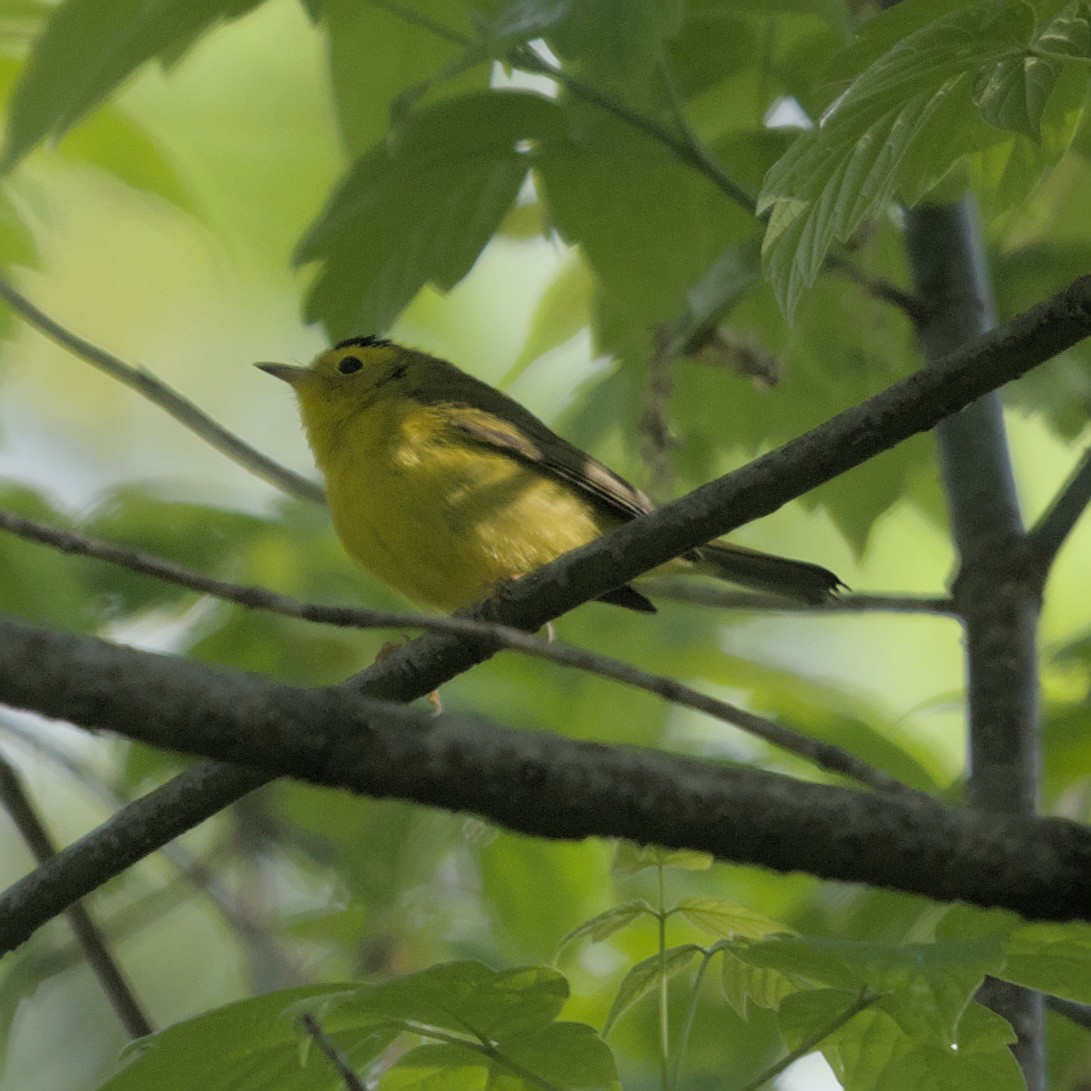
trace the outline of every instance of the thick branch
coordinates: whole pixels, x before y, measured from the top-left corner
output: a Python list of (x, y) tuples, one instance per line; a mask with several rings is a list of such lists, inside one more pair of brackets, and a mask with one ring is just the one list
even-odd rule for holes
[[(1017, 818), (950, 809), (923, 795), (875, 796), (764, 772), (727, 767), (657, 752), (583, 742), (549, 734), (501, 728), (475, 717), (448, 714), (431, 721), (410, 709), (387, 705), (375, 716), (342, 688), (296, 689), (264, 680), (9, 620), (0, 623), (0, 699), (43, 713), (135, 738), (333, 787), (480, 814), (510, 828), (544, 837), (624, 836), (643, 842), (701, 849), (724, 859), (992, 906), (1046, 919), (1091, 919), (1091, 831), (1065, 821)], [(18, 908), (5, 903), (0, 914), (0, 947), (18, 943), (40, 919), (38, 908), (24, 896)], [(24, 666), (32, 656), (40, 676), (28, 678)]]
[(833, 744), (823, 742), (767, 718), (698, 691), (668, 676), (656, 675), (629, 664), (585, 649), (554, 642), (547, 643), (516, 628), (463, 618), (373, 610), (304, 602), (254, 585), (240, 585), (222, 581), (148, 553), (128, 549), (72, 531), (54, 527), (0, 510), (0, 530), (67, 552), (95, 558), (254, 609), (341, 627), (372, 628), (393, 627), (460, 634), (495, 646), (494, 650), (506, 649), (610, 679), (656, 695), (669, 702), (700, 711), (799, 756), (838, 775), (848, 776), (879, 791), (903, 791), (906, 785)]
[[(984, 811), (1034, 814), (1038, 791), (1040, 752), (1037, 667), (1037, 626), (1041, 600), (1040, 567), (1031, 560), (1016, 492), (999, 394), (994, 391), (943, 422), (936, 429), (944, 487), (960, 563), (954, 598), (965, 623), (970, 767), (968, 780), (970, 801)], [(916, 288), (930, 308), (918, 331), (929, 367), (941, 366), (941, 359), (995, 324), (994, 306), (976, 208), (971, 198), (955, 204), (917, 208), (907, 214), (907, 242)], [(1044, 1016), (1040, 995), (996, 980), (988, 986), (986, 1003), (1012, 1023), (1018, 1035), (1015, 1051), (1031, 1091), (1045, 1087)]]

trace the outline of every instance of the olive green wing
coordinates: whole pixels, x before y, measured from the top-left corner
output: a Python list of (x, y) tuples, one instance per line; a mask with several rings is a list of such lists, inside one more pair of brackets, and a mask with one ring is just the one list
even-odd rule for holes
[(546, 474), (573, 486), (598, 508), (623, 522), (651, 511), (654, 505), (645, 494), (601, 463), (555, 433), (539, 419), (511, 398), (449, 364), (437, 369), (434, 360), (428, 372), (426, 389), (412, 389), (412, 397), (431, 404), (447, 403), (459, 411), (451, 416), (451, 427), (464, 438), (512, 456)]
[[(653, 504), (647, 496), (599, 462), (556, 434), (535, 416), (512, 399), (445, 362), (431, 360), (426, 382), (411, 390), (412, 396), (423, 403), (449, 405), (456, 411), (449, 416), (450, 427), (464, 441), (468, 440), (515, 458), (545, 474), (572, 486), (600, 510), (624, 522), (652, 510)], [(641, 612), (655, 612), (654, 604), (630, 586), (622, 586), (600, 597), (604, 601)]]

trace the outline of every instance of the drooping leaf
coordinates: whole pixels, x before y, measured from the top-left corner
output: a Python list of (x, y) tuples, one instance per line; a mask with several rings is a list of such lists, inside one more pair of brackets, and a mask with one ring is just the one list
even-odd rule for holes
[[(487, 84), (489, 67), (485, 56), (479, 57), (475, 73), (450, 79), (446, 69), (460, 53), (460, 46), (383, 7), (349, 0), (325, 0), (323, 14), (327, 30), (331, 81), (343, 139), (349, 152), (356, 157), (383, 141), (393, 120), (392, 113), (401, 95), (417, 87), (416, 99), (440, 79), (444, 96), (483, 89)], [(457, 8), (441, 0), (418, 0), (407, 12), (451, 29), (456, 33), (467, 30)]]
[[(221, 1007), (177, 1024), (134, 1045), (135, 1058), (99, 1091), (190, 1091), (197, 1086), (207, 1091), (272, 1091), (290, 1086), (294, 1091), (328, 1091), (335, 1074), (317, 1049), (301, 1051), (301, 1029), (291, 1011), (302, 1002), (314, 1009), (346, 988), (342, 985), (305, 986), (271, 993)], [(361, 1024), (332, 1010), (322, 1015), (321, 1029), (349, 1059), (363, 1067), (391, 1042), (398, 1032), (369, 1022)]]
[(1034, 9), (1022, 0), (975, 4), (946, 14), (895, 42), (856, 78), (817, 129), (800, 134), (792, 148), (768, 173), (758, 207), (770, 215), (763, 253), (765, 266), (786, 312), (791, 315), (803, 289), (812, 283), (835, 240), (847, 240), (866, 218), (880, 212), (898, 193), (912, 204), (958, 160), (1001, 139), (999, 125), (1030, 138), (1036, 134), (1062, 65), (1036, 60), (1037, 34)]
[(299, 245), (296, 261), (323, 263), (306, 305), (309, 319), (322, 320), (334, 338), (383, 330), (426, 282), (447, 290), (466, 274), (503, 219), (536, 157), (538, 145), (556, 131), (561, 119), (555, 105), (535, 94), (513, 92), (470, 95), (444, 102), (412, 116), (394, 147), (380, 145), (361, 158), (344, 178)]
[(7, 171), (46, 136), (58, 137), (88, 113), (144, 63), (155, 58), (173, 59), (198, 37), (224, 19), (235, 19), (253, 8), (263, 0), (65, 0), (56, 9), (35, 45), (12, 98), (1, 166)]
[(662, 958), (657, 954), (636, 964), (628, 971), (619, 987), (604, 1025), (603, 1034), (607, 1035), (618, 1018), (658, 987), (664, 979), (668, 980), (687, 968), (701, 953), (701, 948), (692, 943), (666, 949)]
[(592, 942), (601, 942), (627, 926), (642, 916), (654, 914), (651, 905), (642, 899), (621, 903), (586, 921), (568, 933), (562, 940), (562, 947), (586, 939)]
[(711, 866), (713, 858), (707, 853), (690, 850), (669, 849), (658, 846), (646, 846), (627, 841), (619, 841), (611, 869), (618, 878), (631, 876), (646, 868), (659, 867), (672, 867), (687, 870), (706, 870)]
[(689, 896), (677, 902), (671, 911), (679, 914), (706, 934), (719, 938), (730, 938), (738, 936), (753, 939), (760, 939), (767, 936), (792, 931), (787, 926), (755, 911), (722, 899), (703, 896)]

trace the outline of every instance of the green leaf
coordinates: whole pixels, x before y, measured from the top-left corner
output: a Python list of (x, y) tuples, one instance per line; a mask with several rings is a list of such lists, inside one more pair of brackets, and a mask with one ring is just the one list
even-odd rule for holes
[(960, 1021), (957, 1050), (933, 1039), (915, 1041), (904, 1052), (900, 1052), (879, 1072), (875, 1087), (887, 1091), (1024, 1091), (1026, 1082), (1010, 1047), (1016, 1037), (1010, 1025), (1002, 1018), (981, 1005), (974, 1003), (969, 1006)]
[(456, 1044), (427, 1044), (410, 1050), (384, 1075), (380, 1084), (381, 1091), (480, 1091), (486, 1091), (490, 1083), (490, 1074), (494, 1067), (493, 1062), (479, 1050)]
[(262, 0), (66, 0), (56, 10), (34, 47), (12, 98), (2, 165), (7, 171), (47, 135), (60, 136), (113, 91), (141, 65), (154, 58), (173, 59), (199, 36), (222, 20), (237, 18), (256, 6)]
[(679, 850), (653, 846), (640, 845), (624, 840), (618, 843), (611, 869), (613, 874), (620, 878), (629, 877), (649, 867), (673, 867), (685, 870), (706, 870), (712, 866), (713, 858), (710, 854), (691, 850)]
[(726, 999), (730, 1005), (743, 1020), (748, 1019), (748, 1006), (751, 1002), (765, 1009), (777, 1008), (786, 996), (800, 989), (798, 982), (788, 975), (777, 970), (754, 965), (736, 956), (736, 945), (725, 945), (720, 948), (722, 955), (721, 985)]
[[(541, 201), (551, 226), (579, 249), (600, 287), (595, 329), (602, 346), (624, 354), (634, 345), (648, 346), (658, 325), (685, 310), (687, 293), (725, 249), (754, 234), (754, 217), (731, 202), (708, 179), (684, 165), (661, 144), (608, 115), (569, 98), (562, 100), (569, 128), (565, 137), (543, 146), (534, 175), (541, 185)], [(605, 308), (618, 333), (606, 328)]]
[(1003, 945), (1008, 962), (996, 975), (1005, 980), (1083, 1003), (1091, 1003), (1091, 928), (1084, 924), (1059, 925), (1045, 924), (1032, 924), (1015, 928)]
[[(114, 108), (105, 108), (75, 127), (61, 144), (60, 152), (68, 159), (90, 163), (109, 172), (126, 184), (164, 198), (189, 212), (195, 212), (195, 206), (185, 183), (166, 154), (151, 133), (121, 110)], [(0, 96), (9, 97), (23, 67), (21, 62), (0, 56)], [(0, 248), (0, 262), (4, 252)]]
[(666, 949), (662, 958), (657, 954), (634, 965), (628, 972), (620, 985), (603, 1028), (603, 1035), (607, 1036), (617, 1019), (643, 998), (656, 989), (662, 980), (672, 978), (690, 965), (694, 959), (702, 953), (702, 949), (693, 943)]
[(753, 943), (736, 943), (730, 947), (736, 958), (759, 968), (774, 970), (800, 985), (809, 983), (830, 986), (846, 992), (857, 992), (865, 984), (864, 975), (846, 959), (841, 957), (842, 952), (832, 941), (824, 942), (810, 937), (776, 936)]
[(583, 68), (592, 73), (597, 84), (622, 83), (630, 84), (644, 81), (659, 62), (664, 42), (675, 34), (682, 24), (683, 0), (578, 0), (569, 4), (565, 17), (557, 21), (547, 36), (550, 43), (563, 59), (578, 61)]
[(1042, 114), (1059, 74), (1060, 66), (1047, 58), (1029, 56), (1004, 57), (990, 68), (983, 68), (977, 73), (974, 83), (974, 100), (986, 120), (998, 127), (1024, 133), (1033, 139), (1038, 139)]
[(848, 992), (867, 986), (882, 996), (881, 1007), (911, 1036), (929, 1034), (946, 1043), (955, 1042), (959, 1019), (987, 973), (994, 973), (1004, 965), (999, 940), (990, 935), (962, 942), (891, 945), (849, 942), (812, 937), (780, 936), (746, 946), (739, 945), (732, 948), (737, 957), (755, 965), (776, 969), (797, 980), (808, 981)]
[[(786, 155), (768, 173), (758, 207), (770, 214), (762, 257), (783, 309), (791, 315), (802, 290), (813, 282), (834, 240), (847, 240), (866, 218), (882, 211), (898, 191), (912, 203), (969, 152), (997, 138), (983, 131), (986, 124), (971, 104), (970, 89), (975, 84), (995, 119), (1015, 124), (1021, 115), (1016, 108), (1015, 79), (1005, 62), (1027, 55), (1035, 33), (1034, 10), (1021, 0), (981, 3), (945, 15), (896, 42), (861, 74), (838, 101), (819, 129), (801, 134)], [(1024, 119), (1039, 118), (1044, 101), (1040, 70), (1022, 87)]]
[[(500, 1057), (499, 1070), (505, 1067), (504, 1062), (511, 1062), (550, 1084), (560, 1088), (585, 1089), (589, 1091), (620, 1091), (614, 1060), (608, 1046), (591, 1026), (571, 1022), (556, 1022), (546, 1027), (536, 1028), (506, 1037), (497, 1044)], [(527, 1082), (528, 1091), (537, 1091), (541, 1084)]]
[[(448, 66), (461, 54), (460, 47), (401, 16), (380, 6), (351, 0), (325, 0), (324, 15), (329, 41), (330, 76), (344, 144), (355, 157), (381, 142), (392, 124), (392, 112), (401, 96), (414, 88), (414, 99), (446, 72)], [(407, 11), (463, 32), (465, 19), (451, 20), (461, 13), (445, 0), (417, 0)], [(480, 64), (474, 75), (444, 82), (444, 95), (483, 89), (488, 83), (488, 64)]]
[[(211, 575), (235, 568), (239, 554), (269, 531), (269, 524), (260, 517), (205, 505), (170, 501), (153, 495), (141, 489), (123, 486), (104, 496), (82, 528), (87, 534), (119, 545), (132, 547), (185, 565)], [(122, 600), (116, 605), (128, 613), (196, 594), (180, 586), (112, 566), (109, 571), (114, 592)]]
[(519, 355), (499, 385), (505, 388), (531, 364), (547, 352), (569, 340), (590, 325), (595, 283), (590, 271), (578, 252), (572, 251), (567, 255), (563, 264), (540, 298), (533, 314), (530, 327)]
[(323, 321), (333, 338), (384, 330), (426, 282), (447, 291), (466, 274), (503, 219), (536, 157), (538, 144), (556, 132), (561, 117), (555, 105), (535, 94), (509, 92), (475, 94), (447, 101), (413, 115), (394, 147), (379, 146), (360, 159), (344, 178), (298, 246), (296, 262), (323, 262), (307, 302), (307, 318)]
[(481, 1049), (451, 1044), (425, 1045), (410, 1051), (388, 1070), (379, 1084), (381, 1091), (472, 1091), (477, 1088), (499, 1091), (540, 1091), (543, 1085), (592, 1091), (614, 1091), (620, 1087), (610, 1049), (590, 1026), (572, 1023), (554, 1023), (548, 1026), (519, 1033), (495, 1043), (488, 1055)]
[(561, 947), (586, 939), (595, 942), (601, 942), (624, 928), (643, 915), (654, 915), (654, 911), (649, 903), (642, 899), (637, 899), (611, 908), (586, 921), (569, 932), (561, 941)]
[(679, 914), (706, 934), (719, 938), (729, 938), (739, 936), (752, 939), (762, 939), (771, 935), (793, 931), (783, 924), (754, 911), (726, 900), (701, 896), (691, 896), (681, 899), (671, 911)]
[(463, 961), (439, 965), (339, 998), (337, 1010), (356, 1019), (372, 1019), (379, 1023), (392, 1020), (441, 1028), (461, 1036), (470, 1033), (481, 1039), (498, 1039), (516, 1032), (549, 1024), (559, 1013), (568, 995), (568, 981), (554, 969), (535, 967), (496, 972), (478, 962)]
[(793, 993), (785, 998), (778, 1011), (778, 1023), (786, 1044), (794, 1050), (814, 1041), (814, 1048), (820, 1050), (844, 1087), (850, 1090), (885, 1087), (878, 1078), (891, 1057), (907, 1049), (909, 1045), (893, 1020), (871, 1006), (857, 1012), (846, 1022), (840, 1022), (847, 1011), (859, 1002), (861, 995), (836, 989), (815, 989)]
[[(328, 1091), (335, 1076), (325, 1058), (315, 1048), (301, 1054), (299, 1021), (293, 1016), (294, 1006), (304, 1002), (312, 1008), (344, 991), (345, 985), (322, 985), (283, 990), (231, 1004), (173, 1026), (134, 1045), (135, 1058), (99, 1091), (190, 1091), (197, 1086), (204, 1091), (264, 1091), (290, 1087), (294, 1091)], [(398, 1032), (369, 1022), (362, 1026), (332, 1010), (321, 1019), (322, 1030), (355, 1065), (364, 1066), (389, 1045)]]
[[(0, 610), (49, 624), (80, 631), (92, 631), (107, 618), (114, 617), (114, 603), (107, 596), (101, 582), (95, 579), (94, 563), (67, 557), (57, 551), (0, 531), (0, 570), (5, 574), (0, 583)], [(30, 489), (0, 480), (0, 508), (22, 517), (66, 529), (68, 523), (43, 498)]]
[(191, 214), (199, 210), (182, 175), (151, 132), (118, 109), (105, 107), (70, 131), (58, 149), (66, 158), (86, 162), (107, 171), (127, 185), (163, 198)]
[[(32, 267), (37, 264), (37, 249), (32, 232), (17, 208), (12, 202), (6, 188), (0, 191), (0, 267), (8, 271), (14, 266)], [(7, 336), (12, 325), (14, 316), (12, 310), (5, 304), (0, 311), (0, 336)]]

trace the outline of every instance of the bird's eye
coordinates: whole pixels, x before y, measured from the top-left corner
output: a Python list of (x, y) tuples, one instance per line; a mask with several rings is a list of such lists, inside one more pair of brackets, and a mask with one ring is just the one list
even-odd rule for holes
[(362, 362), (358, 357), (349, 355), (341, 359), (338, 364), (338, 370), (343, 374), (350, 374), (360, 370), (363, 366)]

